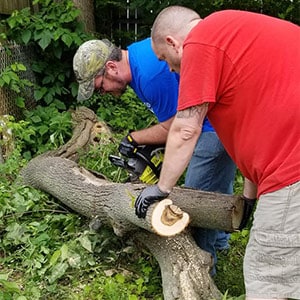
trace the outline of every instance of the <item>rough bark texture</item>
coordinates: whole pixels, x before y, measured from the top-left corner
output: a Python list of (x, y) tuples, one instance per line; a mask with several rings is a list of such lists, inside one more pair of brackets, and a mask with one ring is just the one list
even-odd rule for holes
[[(69, 207), (80, 214), (92, 219), (95, 218), (100, 219), (102, 223), (112, 226), (116, 235), (121, 236), (129, 234), (148, 247), (157, 260), (161, 269), (164, 300), (196, 300), (221, 299), (221, 295), (210, 276), (209, 271), (212, 264), (211, 256), (196, 245), (188, 229), (173, 237), (164, 238), (153, 233), (150, 222), (150, 218), (153, 207), (149, 208), (146, 219), (139, 219), (135, 216), (133, 204), (136, 197), (146, 185), (128, 183), (124, 184), (111, 182), (103, 178), (98, 177), (83, 168), (79, 167), (76, 162), (78, 149), (86, 149), (90, 143), (99, 142), (99, 133), (108, 133), (107, 127), (103, 124), (98, 122), (94, 114), (86, 108), (81, 108), (73, 114), (73, 118), (76, 122), (72, 139), (60, 149), (39, 156), (30, 161), (22, 172), (24, 182), (29, 185), (42, 190), (52, 195)], [(240, 223), (243, 203), (237, 197), (176, 187), (169, 197), (171, 200), (190, 216), (192, 226), (221, 229), (229, 231), (235, 230)]]
[[(149, 224), (149, 215), (151, 215), (151, 206), (149, 209), (146, 220), (138, 219), (135, 215), (133, 206), (133, 202), (140, 192), (146, 185), (144, 184), (118, 183), (110, 182), (102, 178), (98, 178), (93, 174), (78, 165), (74, 162), (66, 158), (47, 156), (42, 155), (31, 160), (22, 172), (25, 183), (38, 189), (40, 189), (52, 195), (69, 207), (80, 214), (90, 218), (98, 217), (106, 223), (108, 223), (113, 227), (116, 234), (122, 236), (134, 227), (138, 226), (151, 231)], [(169, 197), (169, 198), (184, 211), (190, 215), (191, 221), (191, 225), (196, 227), (215, 228), (228, 231), (232, 231), (236, 228), (233, 224), (239, 224), (238, 220), (240, 215), (236, 208), (242, 205), (238, 197), (176, 187)]]

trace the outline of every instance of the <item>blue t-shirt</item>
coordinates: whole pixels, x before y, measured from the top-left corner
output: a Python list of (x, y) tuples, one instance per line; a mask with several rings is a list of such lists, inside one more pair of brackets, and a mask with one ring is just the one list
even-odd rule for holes
[[(156, 116), (159, 122), (163, 122), (169, 119), (175, 115), (177, 110), (179, 75), (173, 72), (170, 72), (169, 68), (166, 62), (158, 60), (151, 47), (151, 42), (150, 37), (141, 41), (131, 44), (128, 48), (128, 54), (131, 71), (132, 79), (130, 83), (130, 86), (141, 100)], [(214, 131), (214, 130), (206, 117), (203, 126), (202, 131)]]

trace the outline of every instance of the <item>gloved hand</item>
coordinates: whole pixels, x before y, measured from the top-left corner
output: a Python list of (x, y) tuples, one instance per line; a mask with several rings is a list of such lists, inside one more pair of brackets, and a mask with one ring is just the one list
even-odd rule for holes
[(129, 132), (126, 136), (122, 139), (118, 149), (120, 153), (127, 157), (133, 157), (134, 152), (135, 152), (138, 145), (135, 140), (134, 140)]
[(247, 224), (249, 220), (255, 205), (257, 199), (256, 198), (252, 199), (250, 199), (244, 196), (240, 196), (242, 197), (240, 198), (244, 200), (244, 206), (242, 219), (240, 225), (238, 229), (241, 230), (246, 227)]
[(139, 219), (140, 218), (145, 218), (148, 207), (153, 203), (157, 201), (159, 201), (167, 197), (168, 197), (169, 193), (165, 192), (162, 192), (157, 185), (151, 185), (143, 190), (137, 198), (135, 202), (135, 212)]

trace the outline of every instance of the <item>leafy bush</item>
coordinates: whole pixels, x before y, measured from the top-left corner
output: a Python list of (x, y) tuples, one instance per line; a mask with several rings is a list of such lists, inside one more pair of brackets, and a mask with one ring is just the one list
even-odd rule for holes
[(141, 101), (130, 87), (128, 87), (125, 93), (119, 98), (117, 98), (109, 94), (101, 95), (95, 94), (88, 100), (84, 102), (84, 105), (92, 109), (98, 115), (100, 119), (104, 121), (112, 128), (114, 132), (122, 132), (127, 131), (131, 129), (136, 130), (140, 129), (145, 128), (157, 122), (155, 115), (149, 111), (146, 107)]
[[(37, 81), (34, 88), (34, 99), (44, 105), (49, 105), (52, 103), (59, 109), (64, 109), (72, 104), (73, 98), (77, 92), (77, 86), (74, 82), (72, 63), (73, 56), (78, 47), (84, 41), (92, 37), (85, 33), (83, 25), (78, 19), (80, 11), (74, 7), (73, 1), (69, 0), (54, 1), (52, 0), (35, 0), (32, 5), (36, 5), (37, 9), (33, 12), (29, 7), (25, 8), (20, 11), (15, 11), (6, 19), (1, 21), (0, 27), (5, 28), (1, 35), (2, 39), (15, 42), (22, 45), (31, 45), (36, 58), (31, 67), (35, 74)], [(19, 81), (18, 85), (22, 85), (22, 81), (17, 78), (12, 78), (16, 81)]]
[(8, 66), (1, 72), (0, 77), (0, 88), (6, 88), (11, 90), (18, 94), (20, 94), (21, 92), (21, 95), (17, 96), (15, 100), (16, 105), (21, 108), (25, 108), (25, 99), (22, 95), (22, 92), (23, 92), (28, 88), (33, 86), (33, 83), (26, 79), (20, 78), (19, 74), (25, 71), (26, 71), (26, 67), (21, 63), (13, 63), (12, 65)]

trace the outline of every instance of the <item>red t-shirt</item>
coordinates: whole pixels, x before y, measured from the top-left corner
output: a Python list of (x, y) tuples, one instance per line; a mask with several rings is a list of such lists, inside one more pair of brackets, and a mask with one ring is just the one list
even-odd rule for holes
[(292, 23), (263, 15), (247, 12), (227, 10), (215, 13), (200, 21), (198, 25), (193, 29), (185, 40), (181, 66), (178, 111), (209, 101), (208, 117), (220, 138), (224, 146), (241, 171), (243, 175), (258, 185), (258, 195), (276, 190), (300, 180), (300, 27)]

